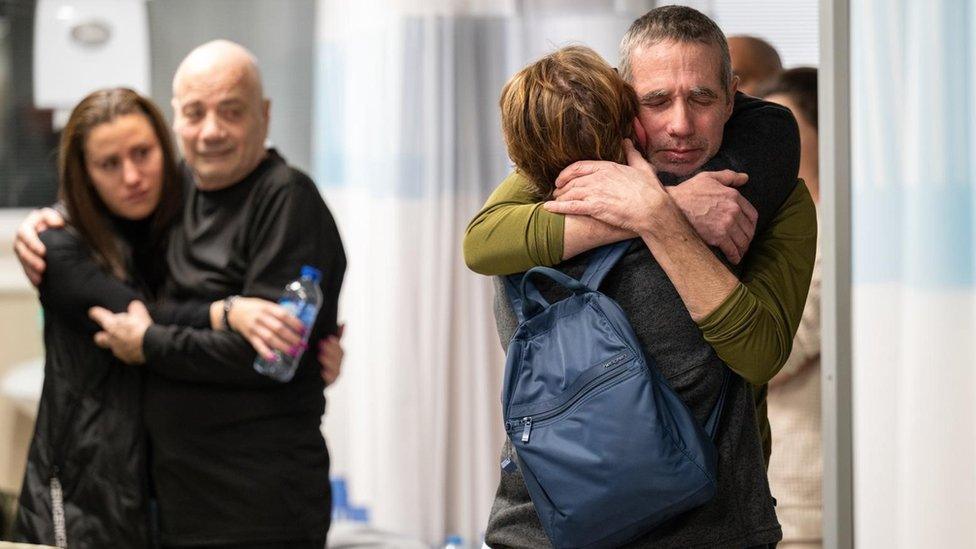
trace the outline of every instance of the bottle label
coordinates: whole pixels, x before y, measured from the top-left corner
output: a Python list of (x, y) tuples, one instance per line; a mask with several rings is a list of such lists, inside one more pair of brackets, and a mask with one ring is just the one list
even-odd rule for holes
[(311, 328), (315, 321), (317, 314), (317, 308), (310, 304), (288, 299), (283, 299), (278, 303), (291, 314), (299, 319), (307, 328)]
[[(275, 358), (269, 361), (259, 356), (254, 363), (255, 370), (262, 374), (284, 382), (290, 381), (294, 375), (304, 351), (300, 350), (293, 356), (287, 356), (278, 351), (274, 351)], [(299, 319), (307, 329), (302, 338), (303, 343), (307, 343), (318, 312), (318, 307), (299, 300), (284, 298), (278, 302), (286, 311)]]

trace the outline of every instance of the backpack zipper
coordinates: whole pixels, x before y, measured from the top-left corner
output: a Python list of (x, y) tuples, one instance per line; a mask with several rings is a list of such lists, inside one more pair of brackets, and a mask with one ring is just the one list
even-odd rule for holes
[(627, 372), (627, 369), (618, 369), (611, 372), (609, 370), (627, 361), (632, 355), (626, 352), (604, 362), (601, 366), (608, 371), (593, 379), (578, 390), (571, 399), (554, 409), (532, 416), (527, 416), (514, 422), (512, 426), (515, 427), (521, 423), (523, 427), (521, 438), (521, 443), (529, 443), (533, 423), (546, 420), (555, 417), (571, 407), (587, 393), (599, 386), (614, 380)]

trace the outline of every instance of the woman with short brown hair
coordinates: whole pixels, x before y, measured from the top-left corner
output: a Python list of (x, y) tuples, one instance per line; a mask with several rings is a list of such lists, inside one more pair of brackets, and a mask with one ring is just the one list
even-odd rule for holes
[(584, 46), (569, 46), (560, 49), (527, 66), (512, 77), (503, 89), (500, 100), (502, 129), (509, 155), (518, 170), (531, 179), (537, 199), (543, 200), (551, 198), (556, 178), (564, 168), (579, 160), (607, 160), (626, 164), (623, 140), (631, 136), (638, 108), (635, 91), (593, 50)]

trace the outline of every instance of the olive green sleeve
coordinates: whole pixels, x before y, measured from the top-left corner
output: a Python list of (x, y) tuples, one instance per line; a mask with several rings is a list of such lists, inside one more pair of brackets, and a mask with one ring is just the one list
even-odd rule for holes
[(719, 307), (699, 322), (703, 335), (719, 356), (731, 369), (754, 385), (764, 385), (775, 375), (790, 355), (793, 338), (801, 319), (815, 261), (817, 228), (815, 207), (805, 184), (797, 185), (766, 230), (754, 240), (746, 257), (742, 277), (743, 281)]
[(498, 187), (469, 224), (465, 233), (463, 247), (465, 262), (471, 270), (484, 275), (503, 275), (521, 272), (538, 265), (552, 266), (562, 261), (565, 219), (563, 215), (548, 212), (530, 190), (528, 178), (513, 172)]

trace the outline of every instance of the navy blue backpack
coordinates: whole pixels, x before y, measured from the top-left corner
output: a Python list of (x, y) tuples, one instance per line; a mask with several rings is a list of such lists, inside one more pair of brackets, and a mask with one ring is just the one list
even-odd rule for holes
[[(653, 363), (647, 360), (624, 312), (615, 301), (597, 291), (602, 279), (626, 252), (632, 240), (595, 249), (580, 281), (549, 267), (535, 267), (523, 275), (506, 276), (506, 289), (519, 323), (508, 349), (502, 401), (506, 432), (514, 448), (531, 499), (549, 539), (556, 548), (613, 547), (633, 539), (676, 515), (709, 501), (716, 493), (717, 453), (713, 439), (722, 411), (729, 375), (727, 370), (720, 396), (704, 427), (699, 424)], [(529, 278), (542, 275), (573, 292), (570, 297), (550, 304)], [(507, 459), (502, 468), (512, 471), (515, 465)]]

